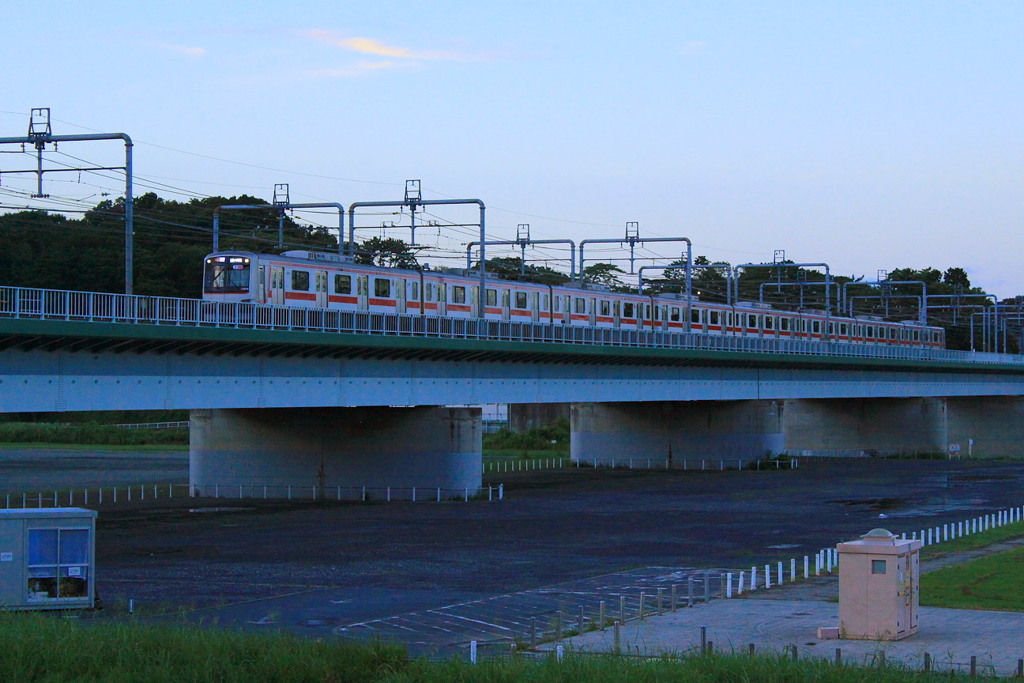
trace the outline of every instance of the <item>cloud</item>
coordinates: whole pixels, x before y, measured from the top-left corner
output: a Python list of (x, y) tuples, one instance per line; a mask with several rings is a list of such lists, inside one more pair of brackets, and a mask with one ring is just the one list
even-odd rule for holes
[(160, 42), (151, 42), (150, 45), (155, 48), (166, 51), (168, 51), (190, 57), (204, 57), (208, 52), (205, 48), (196, 46), (189, 46)]
[(306, 75), (316, 78), (348, 78), (364, 75), (368, 72), (383, 70), (387, 69), (406, 68), (414, 65), (414, 63), (408, 62), (402, 62), (391, 60), (384, 61), (368, 62), (366, 61), (360, 62), (351, 67), (339, 68), (328, 68), (311, 71)]
[(374, 39), (361, 37), (341, 38), (333, 32), (321, 29), (313, 29), (305, 33), (308, 37), (356, 52), (378, 56), (404, 60), (469, 60), (467, 56), (449, 52), (417, 52), (408, 48), (388, 45)]

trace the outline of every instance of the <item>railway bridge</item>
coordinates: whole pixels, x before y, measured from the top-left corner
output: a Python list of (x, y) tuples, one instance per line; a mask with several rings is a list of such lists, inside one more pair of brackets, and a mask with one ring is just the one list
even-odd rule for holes
[(460, 488), (480, 485), (481, 433), (479, 409), (466, 406), (494, 403), (572, 403), (572, 456), (606, 463), (633, 458), (667, 459), (752, 457), (768, 453), (847, 450), (944, 452), (953, 444), (977, 457), (1024, 457), (1024, 358), (1014, 355), (645, 331), (585, 328), (556, 325), (215, 303), (197, 300), (0, 287), (0, 412), (154, 409), (189, 409), (193, 423), (190, 460), (191, 484), (390, 485)]

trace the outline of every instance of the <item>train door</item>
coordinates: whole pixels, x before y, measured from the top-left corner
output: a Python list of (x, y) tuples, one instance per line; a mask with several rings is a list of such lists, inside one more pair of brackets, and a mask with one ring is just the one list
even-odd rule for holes
[(531, 292), (528, 294), (529, 302), (529, 308), (532, 322), (539, 322), (539, 298), (540, 296), (538, 292)]
[(396, 302), (396, 312), (402, 314), (407, 313), (407, 291), (408, 283), (400, 278), (395, 280), (395, 287), (394, 287)]
[(267, 299), (266, 298), (267, 289), (266, 282), (266, 267), (261, 264), (258, 268), (256, 292), (257, 298), (254, 300), (258, 303), (265, 303)]
[(285, 303), (285, 297), (284, 282), (285, 278), (283, 266), (271, 266), (270, 271), (270, 280), (269, 289), (270, 293), (269, 300), (271, 304), (282, 305)]
[(368, 294), (369, 288), (367, 275), (359, 275), (357, 278), (357, 310), (363, 312), (368, 311)]
[(612, 308), (613, 326), (615, 329), (619, 329), (621, 325), (621, 301), (616, 300), (612, 302)]
[(588, 297), (587, 301), (588, 317), (588, 324), (592, 327), (596, 326), (597, 308), (597, 303), (596, 299), (592, 297)]
[(501, 319), (504, 321), (510, 321), (510, 315), (511, 293), (509, 289), (503, 289), (501, 292)]
[(315, 273), (315, 296), (316, 306), (324, 308), (328, 307), (328, 273), (324, 270), (317, 270)]
[(441, 281), (437, 286), (437, 313), (439, 316), (443, 316), (447, 315), (447, 284)]
[(571, 296), (567, 295), (562, 295), (562, 302), (563, 314), (562, 319), (563, 323), (567, 324), (571, 324)]
[(469, 288), (469, 295), (470, 317), (480, 317), (479, 298), (479, 286), (473, 286)]

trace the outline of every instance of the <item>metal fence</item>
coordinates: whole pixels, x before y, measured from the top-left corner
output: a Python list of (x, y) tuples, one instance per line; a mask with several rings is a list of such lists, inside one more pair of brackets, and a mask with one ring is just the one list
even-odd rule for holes
[(97, 487), (58, 491), (6, 493), (2, 500), (5, 509), (28, 509), (69, 507), (141, 502), (149, 500), (180, 498), (246, 499), (353, 502), (434, 502), (479, 500), (498, 501), (504, 498), (504, 484), (467, 488), (420, 487), (321, 486), (295, 485), (232, 485), (211, 484), (200, 486), (185, 484), (142, 485)]
[(879, 359), (960, 362), (977, 364), (1024, 365), (1024, 357), (1019, 355), (930, 349), (919, 346), (880, 346), (745, 336), (731, 336), (661, 330), (631, 330), (526, 322), (499, 321), (415, 315), (342, 311), (248, 303), (224, 303), (192, 299), (5, 287), (0, 287), (0, 316), (16, 318), (220, 328), (362, 334), (499, 341), (593, 345), (616, 347), (727, 351)]

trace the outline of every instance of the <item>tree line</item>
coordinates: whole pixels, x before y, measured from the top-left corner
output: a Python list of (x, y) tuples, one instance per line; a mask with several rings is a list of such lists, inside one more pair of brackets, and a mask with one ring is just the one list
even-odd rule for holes
[[(201, 297), (203, 257), (211, 251), (214, 208), (231, 204), (257, 205), (262, 208), (220, 212), (220, 249), (270, 253), (298, 249), (338, 252), (338, 237), (325, 227), (299, 224), (286, 214), (283, 221), (283, 248), (279, 249), (279, 210), (264, 200), (246, 195), (173, 201), (148, 192), (134, 200), (134, 292), (149, 295), (191, 298)], [(42, 211), (24, 211), (0, 215), (0, 285), (80, 291), (124, 292), (124, 203), (122, 198), (102, 201), (78, 218)], [(951, 267), (944, 269), (893, 268), (882, 285), (868, 284), (864, 277), (833, 275), (829, 289), (829, 304), (835, 310), (841, 290), (858, 315), (875, 315), (892, 320), (918, 318), (923, 291), (929, 298), (929, 322), (946, 326), (950, 348), (969, 348), (969, 316), (993, 304), (981, 289), (972, 285), (964, 268)], [(739, 300), (767, 302), (779, 308), (825, 308), (825, 273), (783, 261), (744, 268), (738, 278)], [(419, 268), (416, 251), (400, 239), (375, 237), (359, 243), (355, 250), (357, 262), (409, 269)], [(522, 262), (517, 256), (487, 259), (487, 269), (506, 279), (557, 285), (568, 283), (569, 275), (547, 266)], [(697, 256), (691, 269), (693, 293), (703, 301), (726, 302), (729, 265)], [(624, 292), (636, 292), (636, 278), (612, 263), (594, 263), (583, 269), (582, 280), (592, 287)], [(677, 260), (657, 277), (644, 277), (643, 288), (648, 294), (682, 294), (685, 290), (685, 261)], [(1018, 303), (1018, 297), (1002, 303)]]

